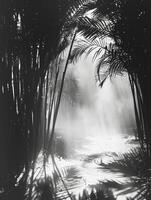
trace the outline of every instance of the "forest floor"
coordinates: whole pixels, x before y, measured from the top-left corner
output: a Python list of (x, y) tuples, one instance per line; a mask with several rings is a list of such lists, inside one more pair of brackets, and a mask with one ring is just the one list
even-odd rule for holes
[[(86, 189), (89, 193), (100, 184), (103, 183), (112, 190), (113, 193), (117, 200), (125, 200), (129, 197), (133, 197), (136, 193), (136, 188), (133, 187), (130, 176), (125, 176), (122, 172), (116, 171), (111, 171), (105, 168), (105, 165), (109, 163), (118, 158), (118, 154), (128, 152), (129, 150), (138, 146), (138, 143), (134, 141), (133, 137), (127, 137), (118, 142), (120, 144), (115, 144), (114, 148), (109, 150), (104, 143), (104, 151), (102, 148), (100, 153), (98, 148), (94, 149), (94, 142), (93, 138), (88, 138), (87, 143), (80, 143), (80, 140), (76, 142), (76, 146), (73, 145), (74, 151), (64, 158), (56, 156), (56, 162), (58, 166), (65, 184), (70, 194), (74, 195), (77, 197)], [(67, 192), (61, 180), (57, 180), (57, 196), (61, 199), (68, 199)], [(107, 146), (111, 148), (111, 145)], [(123, 152), (121, 149), (122, 146)], [(49, 170), (50, 172), (50, 167)]]

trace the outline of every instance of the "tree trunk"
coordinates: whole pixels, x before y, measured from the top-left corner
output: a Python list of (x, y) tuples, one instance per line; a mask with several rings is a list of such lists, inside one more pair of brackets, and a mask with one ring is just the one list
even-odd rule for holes
[(72, 40), (70, 45), (68, 54), (64, 69), (61, 81), (61, 84), (59, 92), (57, 97), (57, 101), (54, 113), (54, 118), (52, 126), (51, 135), (49, 140), (48, 149), (50, 148), (51, 151), (53, 147), (53, 143), (54, 133), (55, 127), (58, 113), (61, 100), (62, 93), (65, 79), (66, 74), (69, 61), (72, 49), (75, 39), (77, 31), (76, 27), (75, 29)]
[(150, 74), (146, 74), (140, 73), (142, 74), (138, 74), (138, 80), (142, 95), (143, 103), (143, 115), (144, 123), (145, 135), (145, 139), (144, 137), (147, 146), (147, 150), (150, 157), (151, 155), (151, 94), (150, 92), (151, 88), (150, 90), (151, 84), (151, 78)]

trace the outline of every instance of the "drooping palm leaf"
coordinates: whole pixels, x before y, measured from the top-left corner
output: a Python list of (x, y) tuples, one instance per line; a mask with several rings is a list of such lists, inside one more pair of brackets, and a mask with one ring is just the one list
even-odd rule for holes
[(87, 56), (91, 54), (92, 53), (94, 54), (93, 57), (94, 60), (99, 56), (101, 55), (105, 48), (107, 44), (106, 45), (106, 41), (100, 40), (88, 40), (81, 37), (83, 36), (79, 35), (79, 39), (78, 37), (74, 45), (74, 47), (72, 51), (72, 53), (70, 57), (70, 61), (73, 62), (77, 61), (84, 53)]
[(108, 23), (110, 22), (108, 21), (103, 17), (98, 19), (92, 18), (93, 17), (93, 13), (91, 18), (86, 16), (87, 17), (83, 17), (79, 18), (78, 24), (79, 30), (85, 37), (89, 39), (94, 40), (98, 38), (104, 38), (110, 36), (110, 32), (112, 28), (112, 24)]

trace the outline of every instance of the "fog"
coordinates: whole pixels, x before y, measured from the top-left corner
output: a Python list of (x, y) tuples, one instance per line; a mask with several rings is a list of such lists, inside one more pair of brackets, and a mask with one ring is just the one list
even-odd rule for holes
[[(76, 64), (69, 65), (65, 81), (56, 125), (54, 142), (55, 160), (59, 170), (69, 192), (77, 197), (82, 193), (85, 188), (89, 193), (93, 186), (97, 186), (97, 184), (106, 180), (113, 180), (120, 183), (120, 184), (131, 183), (130, 177), (126, 176), (119, 172), (109, 171), (101, 167), (118, 157), (118, 154), (126, 152), (132, 148), (138, 146), (138, 143), (131, 139), (136, 131), (136, 126), (133, 101), (131, 90), (127, 74), (113, 76), (105, 81), (103, 88), (99, 87), (95, 79), (95, 63), (92, 62), (91, 58), (82, 57)], [(57, 181), (57, 196), (61, 199), (69, 199), (67, 192), (62, 181)], [(50, 156), (46, 168), (46, 173), (53, 177), (54, 163)], [(128, 196), (120, 194), (120, 191), (113, 191), (114, 196), (118, 196), (117, 200), (125, 200)], [(39, 154), (37, 165), (36, 167), (40, 169), (43, 164), (42, 154)], [(129, 198), (133, 194), (129, 193)], [(36, 178), (39, 175), (35, 174)], [(38, 170), (35, 172), (39, 174)]]
[[(107, 150), (105, 151), (124, 151), (126, 147), (122, 143), (122, 139), (128, 136), (132, 136), (136, 130), (136, 126), (134, 112), (134, 108), (131, 90), (129, 82), (127, 73), (123, 73), (123, 75), (117, 75), (107, 79), (104, 84), (102, 88), (97, 85), (95, 78), (95, 66), (90, 58), (83, 57), (75, 64), (69, 65), (63, 94), (56, 127), (56, 133), (58, 137), (62, 137), (64, 139), (66, 147), (66, 153), (71, 154), (73, 149), (80, 152), (90, 153), (91, 151), (95, 152)], [(70, 79), (72, 79), (73, 84), (71, 84)]]

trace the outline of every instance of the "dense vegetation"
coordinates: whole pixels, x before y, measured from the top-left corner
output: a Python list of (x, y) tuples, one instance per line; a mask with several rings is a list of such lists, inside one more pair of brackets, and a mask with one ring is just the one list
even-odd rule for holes
[[(151, 99), (150, 90), (151, 81), (150, 77), (151, 73), (150, 66), (151, 50), (150, 46), (151, 36), (151, 28), (150, 24), (151, 14), (150, 0), (95, 0), (97, 1), (79, 0), (75, 1), (69, 0), (55, 0), (51, 1), (45, 0), (0, 0), (0, 112), (0, 158), (1, 162), (0, 167), (0, 186), (2, 199), (18, 199), (31, 198), (35, 162), (40, 151), (43, 150), (44, 160), (44, 172), (47, 159), (49, 153), (53, 154), (53, 138), (55, 131), (55, 126), (67, 69), (68, 63), (77, 59), (84, 53), (89, 54), (93, 52), (93, 58), (98, 61), (96, 68), (96, 74), (102, 87), (106, 77), (118, 72), (127, 71), (129, 75), (134, 100), (136, 119), (138, 130), (138, 137), (141, 143), (141, 147), (147, 149), (147, 155), (150, 159), (151, 151), (151, 108), (150, 103)], [(29, 193), (25, 196), (28, 176), (30, 171), (33, 171), (29, 183)], [(101, 68), (107, 66), (103, 79), (100, 74)], [(62, 51), (68, 52), (67, 58), (62, 62)], [(107, 42), (104, 38), (110, 38), (112, 42)], [(76, 37), (80, 32), (81, 38)], [(63, 64), (64, 70), (61, 69)], [(87, 13), (91, 10), (91, 14)]]

